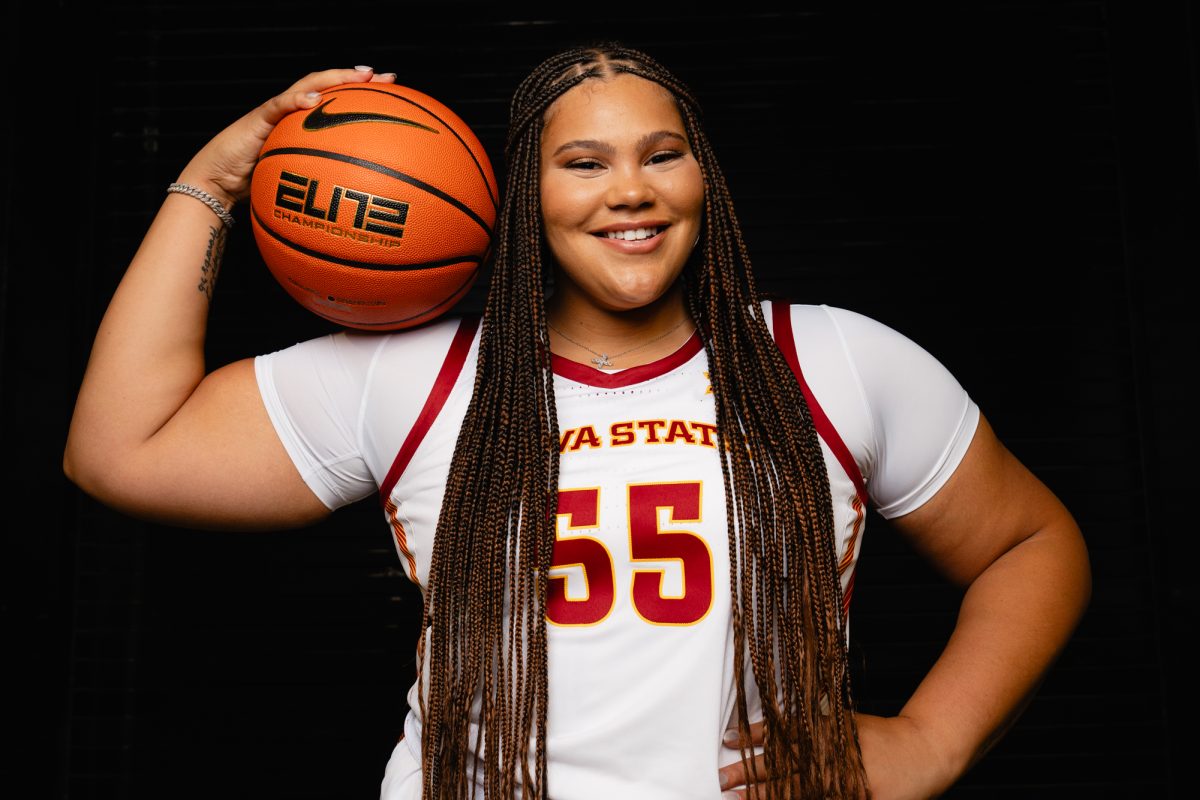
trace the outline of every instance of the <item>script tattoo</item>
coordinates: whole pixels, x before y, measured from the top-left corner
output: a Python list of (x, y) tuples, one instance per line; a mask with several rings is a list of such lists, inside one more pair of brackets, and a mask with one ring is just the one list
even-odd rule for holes
[(226, 231), (223, 225), (217, 227), (210, 227), (210, 235), (201, 269), (201, 276), (197, 287), (199, 291), (205, 294), (211, 304), (213, 291), (219, 272), (226, 241)]

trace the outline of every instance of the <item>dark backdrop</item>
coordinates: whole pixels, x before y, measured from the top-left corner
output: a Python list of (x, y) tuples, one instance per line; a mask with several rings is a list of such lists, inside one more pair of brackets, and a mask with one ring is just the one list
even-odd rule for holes
[[(936, 4), (790, 3), (783, 9), (708, 15), (687, 6), (594, 5), (569, 14), (387, 4), (207, 3), (84, 5), (22, 2), (5, 21), (3, 267), (0, 302), (7, 508), (5, 560), (6, 780), (23, 797), (373, 797), (405, 710), (419, 600), (401, 573), (376, 505), (365, 501), (306, 531), (256, 535), (206, 533), (147, 525), (100, 507), (61, 478), (60, 459), (72, 402), (101, 313), (153, 212), (187, 158), (219, 128), (311, 69), (367, 63), (449, 104), (477, 130), (502, 177), (506, 98), (529, 67), (564, 44), (612, 36), (653, 53), (695, 87), (737, 203), (763, 289), (869, 313), (914, 338), (955, 371), (1004, 440), (1076, 513), (1093, 555), (1095, 598), (1078, 632), (1014, 731), (951, 794), (955, 797), (1174, 797), (1195, 700), (1178, 644), (1195, 631), (1196, 597), (1188, 563), (1195, 553), (1182, 377), (1195, 363), (1188, 280), (1197, 262), (1197, 20), (1185, 0)], [(927, 570), (877, 516), (869, 523), (852, 614), (856, 692), (864, 710), (893, 714), (935, 657), (952, 624), (958, 595)], [(285, 297), (259, 260), (241, 208), (212, 312), (211, 365), (278, 348), (331, 329)], [(462, 306), (478, 309), (485, 280)]]

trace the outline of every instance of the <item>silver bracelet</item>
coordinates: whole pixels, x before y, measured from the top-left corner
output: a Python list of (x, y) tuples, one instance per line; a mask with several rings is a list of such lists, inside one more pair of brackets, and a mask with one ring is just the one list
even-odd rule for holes
[(227, 228), (232, 228), (235, 221), (231, 213), (223, 206), (219, 200), (210, 194), (200, 189), (190, 185), (181, 183), (172, 183), (167, 188), (167, 193), (180, 193), (194, 198), (208, 205), (221, 220)]

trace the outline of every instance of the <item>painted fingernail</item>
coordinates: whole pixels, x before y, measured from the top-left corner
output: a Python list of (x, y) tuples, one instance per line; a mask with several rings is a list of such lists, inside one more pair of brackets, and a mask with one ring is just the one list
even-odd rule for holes
[(378, 76), (381, 77), (389, 77), (393, 79), (397, 77), (396, 73), (392, 72), (386, 72), (384, 73), (379, 73)]
[(723, 790), (729, 788), (729, 778), (727, 774), (723, 771), (719, 771), (720, 788)]
[(322, 95), (316, 91), (310, 91), (305, 94), (305, 98), (312, 100), (319, 99)]
[(372, 72), (373, 68), (369, 66), (361, 65), (355, 65), (354, 69), (361, 72)]
[(729, 729), (724, 732), (723, 737), (723, 741), (726, 745), (733, 746), (737, 746), (739, 739), (739, 735), (737, 731), (733, 729)]

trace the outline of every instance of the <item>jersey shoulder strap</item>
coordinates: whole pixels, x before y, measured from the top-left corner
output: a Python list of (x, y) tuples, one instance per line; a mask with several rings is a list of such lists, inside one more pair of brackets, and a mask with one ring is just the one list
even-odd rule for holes
[(855, 459), (818, 401), (805, 378), (800, 365), (792, 325), (790, 304), (772, 299), (769, 303), (772, 320), (772, 330), (776, 343), (797, 380), (807, 404), (819, 435), (829, 448), (852, 481), (861, 502), (866, 506), (868, 498), (863, 477)]
[(379, 490), (380, 503), (386, 507), (391, 492), (407, 467), (417, 449), (444, 406), (463, 368), (480, 322), (480, 317), (470, 316), (462, 319), (445, 356), (443, 363), (426, 400), (413, 425), (400, 448)]

